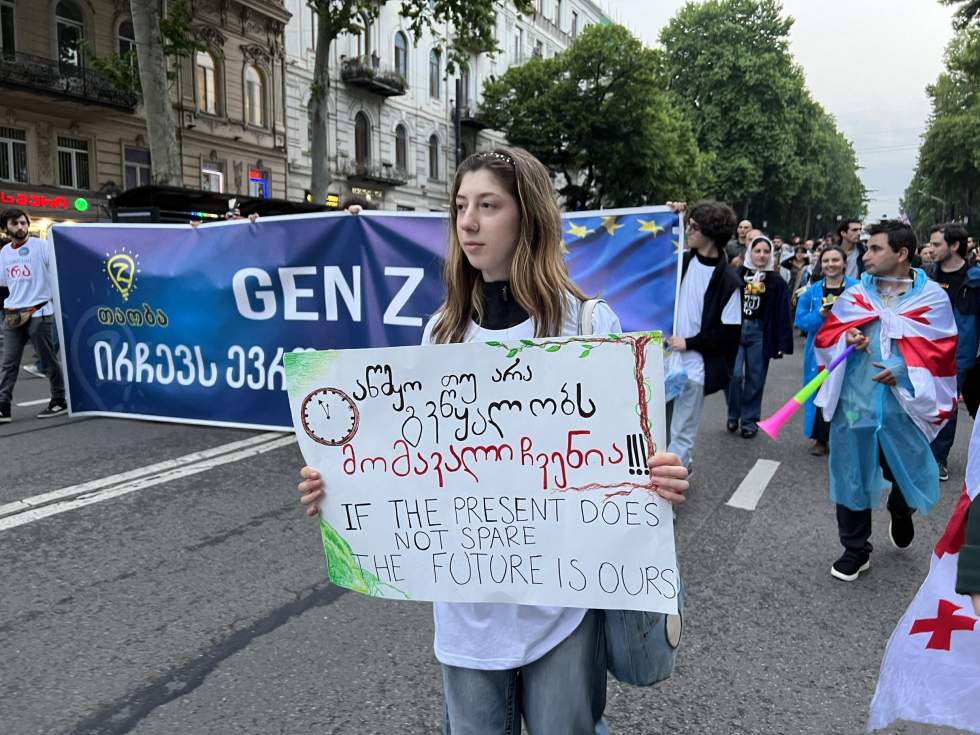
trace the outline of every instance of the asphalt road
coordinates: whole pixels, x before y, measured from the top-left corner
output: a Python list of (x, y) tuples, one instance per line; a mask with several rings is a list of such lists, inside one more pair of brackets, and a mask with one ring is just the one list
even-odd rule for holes
[[(42, 405), (14, 406), (14, 423), (0, 427), (0, 506), (70, 487), (73, 508), (52, 516), (26, 510), (7, 517), (31, 521), (0, 530), (0, 734), (111, 734), (436, 733), (441, 723), (441, 674), (431, 652), (432, 624), (429, 604), (374, 600), (328, 585), (318, 528), (299, 511), (294, 485), (301, 458), (294, 443), (255, 432), (96, 418), (34, 419)], [(831, 579), (828, 568), (839, 553), (833, 510), (827, 496), (826, 460), (809, 456), (798, 417), (777, 444), (761, 435), (750, 441), (724, 431), (724, 399), (709, 397), (697, 444), (690, 500), (678, 513), (678, 553), (688, 589), (685, 638), (674, 678), (650, 690), (610, 683), (607, 716), (613, 733), (732, 734), (740, 733), (861, 734), (886, 640), (927, 570), (931, 547), (943, 528), (962, 485), (971, 420), (963, 413), (940, 505), (927, 517), (917, 517), (917, 542), (905, 553), (889, 547), (886, 512), (876, 513), (872, 569), (854, 585)], [(188, 455), (215, 456), (197, 474), (158, 474), (156, 481), (122, 483), (123, 492), (99, 503), (79, 485)], [(755, 511), (738, 510), (724, 504), (759, 457), (781, 462)], [(799, 354), (772, 365), (763, 410), (767, 415), (796, 390), (801, 372)], [(15, 405), (45, 399), (47, 383), (24, 376), (15, 391)], [(906, 725), (888, 731), (907, 735), (953, 731)], [(253, 438), (252, 444), (233, 454), (225, 445)]]

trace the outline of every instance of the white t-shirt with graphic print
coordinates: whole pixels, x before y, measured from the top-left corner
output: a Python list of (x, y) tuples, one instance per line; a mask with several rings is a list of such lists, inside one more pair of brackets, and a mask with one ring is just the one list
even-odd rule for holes
[[(435, 639), (434, 650), (437, 660), (446, 665), (479, 670), (500, 670), (516, 668), (531, 663), (545, 655), (572, 634), (582, 621), (587, 611), (581, 608), (551, 607), (502, 603), (438, 603), (434, 604)], [(472, 322), (463, 341), (469, 342), (504, 341), (534, 337), (533, 322), (528, 320), (508, 329), (496, 330), (485, 329)], [(620, 320), (605, 302), (597, 304), (592, 317), (593, 335), (621, 332)], [(560, 337), (578, 335), (579, 302), (569, 296), (570, 306)], [(422, 344), (431, 344), (431, 334), (435, 321), (434, 316), (425, 327)]]
[(35, 237), (29, 237), (23, 244), (15, 248), (13, 243), (9, 243), (0, 250), (0, 285), (8, 288), (9, 294), (4, 303), (6, 309), (25, 308), (44, 303), (44, 307), (33, 314), (33, 318), (53, 315), (52, 290), (48, 269), (50, 260), (48, 242)]

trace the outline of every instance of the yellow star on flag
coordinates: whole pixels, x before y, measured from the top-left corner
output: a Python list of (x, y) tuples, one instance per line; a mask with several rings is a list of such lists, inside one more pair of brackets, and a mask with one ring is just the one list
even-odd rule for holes
[(673, 243), (675, 250), (675, 256), (682, 255), (683, 249), (679, 240), (674, 240)]
[(569, 223), (570, 230), (565, 233), (567, 234), (576, 236), (580, 238), (586, 237), (590, 232), (585, 225), (576, 225), (572, 223)]
[(614, 236), (617, 229), (624, 227), (624, 225), (616, 224), (616, 216), (607, 216), (603, 217), (602, 226), (605, 229), (609, 236)]
[(638, 218), (640, 225), (639, 232), (651, 232), (655, 236), (664, 231), (664, 228), (658, 226), (656, 221), (646, 221)]

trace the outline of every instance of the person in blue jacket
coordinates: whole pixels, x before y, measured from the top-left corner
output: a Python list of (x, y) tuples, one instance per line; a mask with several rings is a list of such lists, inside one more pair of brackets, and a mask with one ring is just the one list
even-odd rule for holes
[[(940, 285), (950, 299), (958, 332), (956, 356), (957, 390), (962, 393), (966, 374), (976, 365), (980, 336), (978, 332), (978, 320), (980, 316), (980, 266), (968, 264), (968, 232), (963, 225), (955, 223), (933, 225), (927, 250), (931, 256), (932, 266), (927, 271), (929, 277)], [(939, 468), (940, 481), (946, 481), (949, 477), (947, 465), (949, 453), (954, 441), (958, 413), (954, 411), (952, 416), (933, 441), (931, 447)]]
[[(804, 386), (818, 374), (814, 345), (815, 335), (829, 314), (835, 300), (847, 289), (857, 284), (856, 280), (843, 274), (847, 257), (841, 247), (834, 245), (825, 248), (820, 255), (819, 270), (823, 277), (814, 283), (800, 296), (796, 310), (795, 325), (808, 336), (804, 350), (803, 371)], [(823, 457), (829, 453), (829, 425), (811, 399), (804, 405), (804, 435), (815, 440), (810, 454)]]
[(737, 271), (742, 282), (742, 326), (739, 347), (727, 395), (728, 403), (727, 431), (734, 433), (741, 425), (741, 437), (748, 439), (757, 435), (763, 392), (770, 360), (777, 359), (793, 352), (793, 335), (790, 317), (788, 287), (774, 267), (773, 245), (769, 238), (757, 230), (750, 233), (749, 246), (745, 263)]

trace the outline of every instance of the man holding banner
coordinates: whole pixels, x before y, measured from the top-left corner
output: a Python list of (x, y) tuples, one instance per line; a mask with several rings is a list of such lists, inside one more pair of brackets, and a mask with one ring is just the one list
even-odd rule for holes
[(38, 414), (38, 418), (54, 417), (67, 412), (64, 383), (53, 339), (54, 313), (52, 302), (52, 287), (48, 272), (50, 259), (47, 241), (28, 236), (30, 223), (27, 213), (17, 209), (9, 209), (0, 214), (0, 225), (11, 238), (11, 242), (0, 249), (0, 287), (5, 287), (10, 291), (4, 303), (3, 318), (3, 360), (0, 369), (0, 423), (11, 422), (11, 400), (18, 375), (23, 351), (28, 341), (32, 343), (50, 382), (51, 398), (48, 406)]

